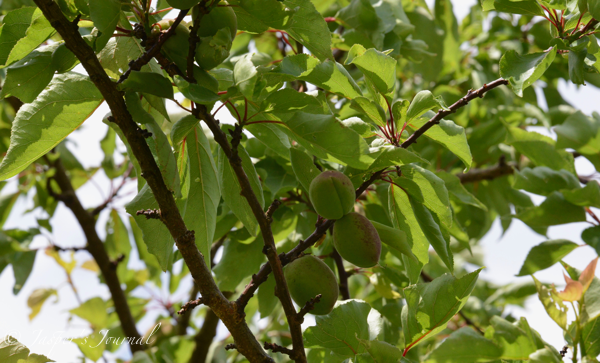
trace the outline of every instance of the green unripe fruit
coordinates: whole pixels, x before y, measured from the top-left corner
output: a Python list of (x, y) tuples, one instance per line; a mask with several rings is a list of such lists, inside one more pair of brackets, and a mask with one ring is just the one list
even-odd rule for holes
[[(187, 69), (187, 58), (189, 51), (189, 37), (190, 33), (187, 24), (182, 22), (176, 27), (175, 31), (167, 40), (163, 45), (161, 49), (167, 58), (176, 64), (179, 68), (183, 70)], [(173, 18), (168, 20), (163, 20), (157, 23), (153, 29), (153, 33), (156, 34), (162, 30), (167, 30), (174, 22)]]
[(370, 221), (365, 217), (355, 212), (346, 215), (335, 222), (333, 236), (334, 245), (339, 254), (347, 261), (359, 267), (368, 268), (375, 266), (379, 261), (381, 250), (381, 241), (376, 229)]
[(201, 37), (196, 49), (195, 59), (202, 69), (209, 70), (219, 65), (229, 56), (229, 51), (232, 45), (232, 39), (229, 31), (226, 27), (222, 29), (218, 30), (214, 36)]
[(188, 9), (198, 4), (199, 0), (167, 0), (167, 2), (170, 6), (175, 8), (178, 9)]
[[(214, 8), (207, 14), (203, 15), (199, 25), (198, 36), (203, 37), (214, 36), (217, 32), (219, 30), (223, 28), (229, 28), (232, 40), (234, 38), (237, 32), (237, 18), (234, 11), (231, 7), (223, 6)], [(200, 6), (195, 6), (192, 10), (192, 18), (194, 22), (200, 14)]]
[(321, 298), (319, 302), (315, 304), (314, 309), (309, 312), (315, 315), (325, 315), (331, 312), (338, 298), (338, 286), (336, 278), (333, 272), (325, 263), (315, 256), (310, 255), (306, 255), (293, 261), (285, 267), (284, 273), (292, 299), (301, 307), (321, 293)]
[(355, 200), (355, 191), (352, 182), (347, 176), (340, 172), (336, 171), (324, 171), (312, 180), (309, 189), (309, 193), (310, 199), (314, 207), (318, 214), (327, 219), (339, 219), (352, 210)]

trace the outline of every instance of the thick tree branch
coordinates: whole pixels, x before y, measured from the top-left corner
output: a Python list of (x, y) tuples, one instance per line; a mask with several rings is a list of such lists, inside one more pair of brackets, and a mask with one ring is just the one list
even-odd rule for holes
[(350, 299), (350, 296), (348, 284), (348, 275), (344, 267), (342, 258), (337, 251), (334, 249), (331, 255), (335, 262), (338, 271), (339, 281), (339, 288), (342, 300), (346, 300)]
[[(59, 157), (57, 160), (50, 164), (56, 171), (53, 178), (57, 183), (61, 190), (61, 195), (66, 196), (60, 199), (73, 213), (78, 221), (87, 239), (87, 249), (95, 260), (102, 274), (111, 294), (115, 309), (121, 323), (121, 326), (126, 336), (135, 339), (132, 341), (137, 341), (141, 336), (138, 331), (124, 292), (121, 288), (121, 285), (115, 269), (105, 249), (102, 241), (96, 231), (96, 221), (93, 215), (88, 212), (82, 205), (75, 193), (75, 191)], [(144, 349), (142, 345), (131, 344), (130, 347), (133, 353)]]
[[(283, 266), (277, 254), (275, 243), (270, 225), (270, 221), (267, 215), (264, 211), (251, 187), (249, 180), (242, 166), (242, 162), (235, 149), (230, 144), (226, 136), (220, 128), (218, 123), (204, 105), (196, 105), (197, 116), (202, 119), (213, 133), (215, 141), (219, 144), (228, 160), (239, 182), (242, 194), (248, 202), (259, 225), (265, 246), (263, 250), (274, 273), (276, 284), (275, 294), (281, 302), (289, 325), (295, 354), (294, 359), (297, 362), (306, 362), (306, 357), (303, 342), (301, 324), (292, 301), (283, 272)], [(242, 315), (245, 304), (236, 304)]]
[[(172, 194), (166, 186), (158, 167), (144, 137), (137, 132), (137, 126), (128, 110), (124, 101), (122, 93), (118, 91), (116, 84), (112, 82), (102, 67), (92, 48), (83, 40), (76, 26), (70, 22), (62, 13), (57, 3), (52, 0), (34, 0), (44, 15), (63, 38), (67, 47), (80, 61), (92, 81), (102, 94), (111, 110), (115, 122), (123, 132), (142, 170), (142, 175), (146, 180), (160, 208), (162, 217), (167, 228), (174, 239), (182, 256), (198, 286), (203, 298), (206, 302), (222, 320), (232, 334), (240, 353), (252, 362), (272, 362), (272, 360), (261, 347), (234, 304), (224, 297), (216, 285), (202, 255), (195, 244), (194, 232), (187, 229), (178, 209)], [(157, 52), (161, 49), (158, 45)]]

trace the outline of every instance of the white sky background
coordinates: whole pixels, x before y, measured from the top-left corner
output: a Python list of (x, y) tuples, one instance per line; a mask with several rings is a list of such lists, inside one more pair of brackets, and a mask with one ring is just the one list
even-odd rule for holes
[[(31, 275), (18, 297), (12, 294), (14, 279), (11, 267), (7, 268), (0, 276), (0, 337), (10, 334), (16, 337), (35, 353), (44, 354), (60, 363), (76, 362), (76, 357), (82, 355), (74, 343), (59, 343), (57, 338), (84, 336), (89, 333), (86, 322), (77, 318), (68, 322), (69, 310), (78, 305), (71, 289), (67, 284), (64, 271), (50, 258), (39, 252)], [(480, 243), (485, 257), (485, 268), (481, 275), (484, 279), (502, 284), (510, 282), (523, 281), (531, 277), (515, 277), (531, 247), (542, 242), (546, 238), (535, 233), (516, 218), (503, 236), (499, 221), (495, 222), (491, 230)], [(99, 143), (106, 133), (106, 127), (100, 120), (109, 110), (105, 103), (82, 127), (68, 138), (74, 142), (69, 146), (85, 166), (98, 166), (103, 158)], [(534, 297), (528, 300), (525, 310), (514, 306), (509, 309), (514, 315), (526, 317), (532, 327), (541, 333), (543, 338), (559, 350), (564, 344), (562, 332), (546, 314), (540, 302)], [(64, 247), (84, 246), (86, 242), (83, 234), (72, 213), (60, 203), (52, 224), (54, 229), (52, 236), (57, 244)], [(575, 106), (587, 114), (599, 110), (600, 90), (591, 86), (578, 88), (563, 81), (560, 87), (564, 97)], [(79, 269), (73, 275), (74, 282), (83, 301), (95, 296), (110, 298), (107, 287), (100, 284), (94, 273)], [(85, 208), (98, 206), (109, 193), (110, 183), (102, 172), (94, 177), (95, 185), (88, 183), (77, 191)], [(52, 287), (59, 289), (59, 302), (53, 305), (53, 297), (46, 303), (39, 314), (31, 323), (28, 318), (27, 299), (34, 289)], [(37, 225), (34, 217), (43, 218), (41, 214), (31, 213), (22, 217), (23, 212), (33, 205), (26, 198), (20, 198), (4, 228), (26, 229)], [(583, 245), (580, 236), (582, 230), (591, 225), (587, 223), (575, 223), (564, 226), (550, 227), (548, 234), (550, 239), (564, 238)], [(591, 247), (580, 247), (564, 259), (573, 266), (582, 269), (597, 255)], [(535, 274), (541, 280), (563, 286), (562, 270), (558, 265)], [(453, 0), (455, 13), (460, 20), (464, 17), (476, 0)], [(153, 326), (153, 320), (159, 311), (155, 305), (138, 327), (143, 334)], [(594, 170), (590, 163), (578, 157), (575, 164), (580, 175), (590, 175)], [(186, 300), (190, 283), (188, 279), (172, 298), (177, 304)], [(100, 236), (104, 236), (105, 211), (101, 216), (98, 229)], [(34, 247), (47, 246), (47, 240), (41, 236), (34, 240)], [(114, 204), (124, 213), (122, 206), (134, 195), (130, 194)], [(16, 185), (14, 181), (2, 190), (2, 194), (15, 190)], [(81, 260), (91, 258), (87, 252), (77, 252), (77, 258)], [(219, 112), (220, 121), (233, 120), (224, 112)], [(226, 337), (226, 330), (220, 325), (219, 336)], [(534, 196), (534, 202), (539, 203), (542, 199)], [(79, 65), (76, 71), (84, 72)], [(107, 353), (108, 362), (113, 361)], [(432, 4), (434, 0), (427, 0), (428, 4)], [(133, 186), (127, 190), (135, 191)], [(547, 134), (546, 130), (537, 130)]]

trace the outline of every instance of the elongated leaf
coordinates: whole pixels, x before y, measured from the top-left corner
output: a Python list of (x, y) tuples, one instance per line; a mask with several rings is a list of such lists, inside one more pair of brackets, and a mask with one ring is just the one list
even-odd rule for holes
[(541, 205), (533, 207), (525, 208), (515, 216), (520, 219), (531, 227), (543, 227), (585, 221), (586, 216), (584, 208), (570, 203), (564, 197), (560, 192), (552, 192)]
[[(424, 135), (425, 137), (429, 138), (443, 146), (453, 153), (465, 164), (465, 168), (464, 172), (468, 171), (472, 164), (472, 157), (469, 145), (467, 141), (464, 128), (451, 121), (441, 120), (439, 124), (429, 129)], [(427, 112), (424, 117), (415, 119), (407, 125), (414, 130), (419, 128), (427, 122), (429, 118), (433, 116), (433, 112)]]
[(273, 73), (287, 76), (291, 79), (297, 79), (304, 80), (323, 88), (328, 91), (339, 94), (350, 99), (363, 95), (359, 87), (343, 66), (336, 62), (330, 60), (320, 63), (317, 59), (304, 54), (285, 57), (273, 71)]
[(438, 107), (445, 108), (440, 98), (434, 96), (430, 91), (421, 91), (417, 93), (410, 104), (406, 114), (406, 122), (410, 123), (415, 119), (421, 116), (426, 112), (434, 108)]
[[(189, 159), (190, 179), (190, 187), (187, 199), (184, 221), (189, 230), (195, 230), (195, 241), (200, 251), (204, 256), (206, 264), (210, 269), (211, 261), (210, 250), (212, 243), (216, 224), (217, 210), (220, 199), (220, 194), (217, 170), (211, 151), (208, 140), (200, 127), (196, 126), (188, 135), (186, 142)], [(195, 117), (191, 115), (189, 117)]]
[[(218, 157), (218, 165), (220, 189), (224, 201), (244, 225), (251, 235), (256, 236), (258, 225), (246, 198), (241, 195), (241, 188), (236, 175), (231, 167), (227, 158), (221, 148), (219, 148)], [(238, 148), (238, 152), (242, 160), (242, 165), (250, 181), (253, 190), (261, 203), (264, 207), (264, 198), (260, 182), (254, 166), (251, 161), (249, 156), (241, 144)]]
[(331, 33), (324, 19), (310, 0), (284, 0), (283, 3), (290, 9), (294, 9), (295, 12), (290, 23), (284, 28), (292, 37), (307, 48), (311, 53), (322, 61), (329, 59), (333, 59), (333, 55), (331, 49)]
[(91, 19), (94, 23), (95, 27), (98, 28), (99, 35), (96, 41), (96, 50), (101, 50), (108, 42), (114, 32), (120, 18), (121, 6), (121, 2), (118, 0), (89, 0), (89, 7)]
[(518, 276), (523, 276), (530, 275), (536, 272), (550, 267), (574, 250), (579, 245), (567, 240), (559, 239), (557, 240), (545, 241), (531, 249), (528, 254), (525, 261), (522, 266)]
[(147, 93), (164, 98), (173, 99), (173, 88), (170, 81), (160, 74), (149, 72), (132, 71), (127, 79), (122, 83), (121, 83), (119, 88), (124, 91), (130, 91)]
[(589, 357), (597, 357), (600, 353), (600, 319), (595, 319), (586, 324), (583, 328), (582, 333), (582, 344), (584, 345), (586, 354)]
[(332, 115), (316, 115), (299, 112), (286, 122), (286, 124), (291, 132), (291, 137), (318, 157), (336, 162), (340, 162), (353, 167), (361, 169), (366, 169), (373, 161), (373, 156), (369, 155), (369, 149), (368, 145), (363, 138), (354, 131), (346, 127), (342, 124)]
[(374, 221), (370, 221), (376, 229), (379, 236), (381, 240), (381, 242), (394, 249), (395, 249), (411, 258), (416, 259), (416, 258), (412, 252), (410, 244), (408, 243), (406, 233), (398, 229), (392, 228), (383, 224)]
[(53, 78), (55, 71), (53, 64), (53, 53), (57, 46), (42, 47), (32, 52), (24, 58), (8, 67), (6, 80), (2, 88), (2, 97), (15, 96), (25, 103), (31, 103), (43, 91)]
[(528, 131), (512, 126), (507, 127), (508, 132), (506, 140), (506, 143), (513, 146), (518, 151), (526, 156), (534, 163), (539, 166), (545, 166), (558, 171), (562, 169), (569, 171), (574, 172), (572, 157), (567, 155), (567, 153), (555, 149), (555, 141), (548, 137), (533, 131)]
[(362, 71), (366, 78), (370, 80), (378, 91), (384, 95), (393, 91), (396, 80), (396, 60), (393, 58), (373, 48), (367, 50), (361, 44), (355, 44), (348, 53), (346, 64), (354, 64)]
[(108, 322), (107, 305), (103, 299), (99, 297), (94, 297), (84, 302), (76, 308), (70, 310), (70, 314), (71, 313), (87, 321), (95, 328), (99, 330), (105, 326)]
[(555, 171), (547, 167), (537, 167), (533, 169), (527, 168), (515, 172), (514, 188), (523, 189), (529, 192), (542, 195), (548, 195), (555, 191), (563, 189), (576, 189), (580, 188), (579, 180), (571, 173), (565, 170)]
[(419, 222), (411, 205), (411, 197), (398, 187), (390, 184), (388, 199), (390, 216), (392, 220), (394, 227), (405, 232), (407, 236), (407, 239), (413, 253), (418, 260), (418, 264), (413, 264), (407, 274), (413, 283), (418, 281), (422, 266), (429, 262), (429, 257), (428, 251), (429, 247), (429, 242)]
[(34, 16), (38, 18), (42, 12), (34, 7), (22, 7), (24, 8), (16, 9), (10, 12), (3, 18), (0, 36), (0, 65), (5, 66), (11, 51), (19, 39), (24, 38)]
[(443, 180), (448, 191), (450, 196), (464, 204), (470, 205), (476, 207), (485, 211), (487, 211), (487, 207), (474, 196), (474, 195), (467, 191), (465, 187), (461, 184), (460, 180), (457, 176), (441, 171), (443, 172), (437, 172), (436, 174), (439, 178)]
[(214, 92), (198, 84), (189, 83), (179, 76), (175, 76), (174, 81), (180, 92), (187, 98), (194, 102), (202, 104), (211, 104), (219, 100), (219, 96)]
[(369, 325), (367, 320), (371, 307), (365, 302), (358, 300), (346, 300), (340, 302), (329, 315), (316, 317), (317, 325), (309, 328), (304, 332), (304, 336), (306, 347), (322, 347), (327, 349), (335, 354), (345, 357), (354, 357), (355, 354), (366, 352), (365, 346), (360, 344), (359, 339), (369, 340)]
[(511, 0), (493, 0), (494, 7), (497, 11), (510, 13), (514, 14), (518, 14), (536, 16), (545, 16), (544, 12), (540, 5), (534, 0), (513, 1)]
[[(535, 53), (520, 55), (514, 50), (508, 50), (500, 60), (500, 74), (503, 78), (508, 80), (510, 86), (515, 94), (522, 98), (523, 90), (532, 85), (538, 79), (542, 76), (554, 60), (558, 49), (554, 46), (551, 51), (547, 52)], [(517, 4), (534, 4), (534, 6), (541, 9), (535, 1), (530, 1), (514, 2), (507, 0), (503, 0), (504, 3)]]
[(308, 154), (293, 146), (290, 150), (290, 157), (293, 171), (297, 179), (307, 192), (310, 188), (310, 185), (313, 179), (320, 174), (312, 158)]
[(138, 226), (142, 231), (143, 235), (143, 239), (146, 245), (147, 251), (156, 257), (163, 271), (167, 271), (172, 266), (173, 260), (173, 251), (174, 241), (164, 223), (154, 219), (147, 219), (142, 215), (137, 215), (136, 211), (151, 209), (158, 209), (158, 205), (147, 183), (138, 193), (134, 199), (126, 205), (126, 210), (133, 218)]
[(235, 239), (231, 239), (225, 243), (223, 257), (215, 267), (214, 271), (219, 287), (223, 291), (234, 291), (243, 279), (255, 273), (266, 259), (262, 251), (264, 245), (262, 235), (260, 234), (248, 244), (241, 243)]
[(462, 309), (473, 289), (481, 268), (460, 278), (446, 274), (435, 279), (431, 282), (412, 285), (404, 289), (407, 305), (402, 308), (402, 324), (406, 349), (410, 349), (428, 336), (432, 336), (443, 330), (450, 319)]
[[(0, 56), (0, 63), (6, 66), (20, 60), (26, 56), (56, 32), (49, 22), (43, 15), (40, 9), (36, 8), (31, 15), (28, 22), (28, 11), (19, 12), (14, 18), (11, 17), (10, 21), (5, 18), (3, 23), (5, 24), (2, 28), (2, 34), (6, 34), (6, 38), (0, 35), (0, 43), (4, 43), (1, 49)], [(4, 58), (4, 52), (10, 48), (6, 58)], [(23, 21), (23, 24), (17, 24), (12, 22)], [(26, 29), (23, 34), (23, 26), (27, 24)]]
[(375, 124), (383, 127), (386, 123), (386, 118), (385, 113), (381, 107), (374, 102), (365, 97), (355, 97), (352, 102), (352, 108), (356, 110), (365, 114), (371, 122)]
[(557, 294), (554, 288), (550, 289), (544, 285), (540, 282), (532, 275), (536, 288), (538, 292), (538, 297), (544, 306), (549, 316), (565, 331), (567, 327), (567, 313), (568, 309), (563, 302), (563, 301)]
[(19, 363), (23, 362), (28, 363), (38, 363), (55, 362), (42, 355), (34, 354), (30, 354), (30, 350), (16, 339), (11, 336), (4, 336), (0, 341), (0, 360), (4, 363)]
[(166, 136), (151, 114), (145, 111), (142, 106), (138, 95), (134, 92), (127, 92), (125, 97), (128, 108), (134, 120), (138, 123), (144, 125), (151, 134), (151, 138), (146, 139), (157, 164), (160, 168), (163, 179), (168, 188), (174, 193), (177, 198), (181, 198), (180, 179), (176, 161), (173, 152), (172, 148)]
[(518, 325), (518, 323), (514, 325), (499, 316), (493, 316), (490, 321), (491, 326), (486, 329), (485, 333), (485, 337), (495, 342), (502, 350), (502, 354), (501, 359), (512, 360), (527, 360), (530, 354), (534, 352), (538, 349), (532, 335), (522, 329)]
[(469, 327), (464, 327), (454, 332), (432, 351), (427, 357), (424, 362), (429, 363), (470, 363), (492, 361), (499, 358), (502, 354), (502, 349), (495, 344), (478, 333)]
[(289, 138), (281, 126), (274, 124), (261, 123), (257, 124), (246, 125), (246, 129), (262, 142), (277, 153), (280, 156), (286, 159), (289, 158), (289, 150), (291, 146)]
[(270, 28), (279, 29), (285, 29), (295, 12), (292, 8), (288, 8), (279, 1), (275, 0), (251, 1), (231, 0), (229, 4), (234, 5), (233, 8), (237, 17), (238, 29), (252, 33), (262, 33)]
[(11, 136), (11, 144), (7, 153), (0, 166), (0, 181), (15, 175), (56, 146), (66, 137), (83, 123), (103, 101), (102, 96), (88, 77), (75, 73), (70, 72), (56, 76), (50, 84), (38, 97), (33, 103), (23, 105), (18, 112), (12, 125)]
[(179, 145), (186, 137), (198, 124), (200, 120), (194, 117), (189, 117), (192, 115), (187, 115), (189, 116), (183, 117), (176, 122), (171, 129), (170, 135), (173, 145)]

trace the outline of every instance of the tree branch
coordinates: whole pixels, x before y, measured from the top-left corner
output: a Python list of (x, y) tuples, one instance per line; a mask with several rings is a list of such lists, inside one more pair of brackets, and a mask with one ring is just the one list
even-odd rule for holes
[[(265, 246), (263, 250), (267, 257), (270, 266), (274, 273), (276, 284), (275, 294), (281, 302), (289, 325), (295, 354), (294, 359), (297, 362), (306, 362), (306, 357), (303, 342), (301, 324), (292, 301), (283, 272), (283, 266), (277, 254), (274, 238), (270, 226), (270, 220), (264, 211), (251, 187), (249, 180), (242, 166), (242, 162), (235, 149), (231, 147), (226, 136), (220, 128), (218, 123), (204, 105), (197, 104), (195, 111), (198, 117), (204, 121), (212, 132), (214, 136), (215, 141), (219, 144), (228, 160), (239, 182), (241, 190), (241, 194), (245, 197), (259, 225)], [(239, 304), (235, 302), (241, 315), (242, 314), (246, 304)]]
[(127, 108), (122, 95), (103, 69), (92, 48), (83, 40), (76, 26), (70, 22), (62, 13), (57, 3), (52, 0), (34, 0), (37, 5), (51, 24), (63, 38), (67, 47), (80, 61), (92, 81), (104, 97), (111, 111), (116, 124), (123, 132), (142, 170), (142, 175), (146, 180), (160, 208), (162, 217), (182, 256), (198, 286), (203, 298), (221, 319), (233, 336), (239, 351), (251, 362), (272, 362), (272, 358), (267, 355), (248, 327), (243, 316), (239, 314), (235, 304), (226, 299), (216, 285), (202, 255), (195, 244), (194, 232), (187, 229), (175, 202), (174, 197), (166, 186), (158, 167), (144, 137), (137, 132), (137, 126)]
[(456, 102), (447, 109), (441, 109), (426, 123), (422, 127), (418, 129), (406, 140), (401, 145), (402, 148), (406, 148), (416, 142), (417, 139), (429, 129), (435, 125), (436, 125), (445, 117), (456, 112), (460, 108), (465, 106), (472, 100), (476, 98), (482, 98), (485, 93), (499, 86), (508, 84), (507, 80), (500, 78), (488, 84), (485, 84), (480, 88), (474, 91), (469, 90), (466, 96), (463, 97)]
[[(60, 158), (52, 163), (47, 159), (50, 165), (54, 167), (56, 171), (53, 177), (60, 188), (63, 195), (68, 195), (69, 197), (59, 199), (72, 211), (78, 221), (87, 239), (87, 249), (95, 260), (102, 274), (111, 294), (115, 309), (120, 321), (123, 331), (127, 337), (135, 338), (131, 341), (137, 341), (141, 336), (138, 331), (124, 292), (121, 288), (121, 285), (115, 269), (105, 249), (102, 241), (96, 231), (96, 221), (93, 215), (88, 212), (82, 205), (77, 196)], [(144, 349), (142, 345), (131, 344), (130, 347), (133, 353)]]
[[(439, 123), (442, 118), (457, 111), (460, 108), (465, 106), (472, 100), (478, 97), (482, 97), (486, 92), (495, 88), (501, 85), (505, 85), (509, 82), (501, 78), (490, 83), (475, 91), (469, 91), (466, 96), (461, 99), (450, 106), (448, 110), (441, 110), (424, 125), (413, 133), (405, 142), (400, 145), (401, 148), (407, 148), (411, 145), (430, 128)], [(290, 251), (288, 253), (280, 255), (280, 260), (284, 266), (298, 257), (300, 253), (309, 248), (320, 239), (335, 222), (334, 220), (327, 220), (316, 226), (315, 230), (306, 240), (302, 241)], [(258, 273), (252, 276), (251, 282), (247, 285), (238, 299), (238, 304), (246, 304), (261, 284), (266, 281), (267, 277), (271, 272), (270, 264), (264, 264), (260, 269)], [(371, 175), (369, 179), (363, 182), (356, 191), (356, 198), (359, 198), (362, 194), (370, 185), (380, 178), (385, 169), (382, 169)]]
[(515, 164), (509, 164), (504, 161), (504, 158), (501, 158), (499, 163), (495, 166), (489, 168), (483, 169), (473, 169), (466, 173), (457, 174), (456, 176), (460, 179), (461, 183), (465, 184), (485, 180), (490, 180), (507, 175), (509, 175), (514, 173)]
[(334, 259), (338, 271), (339, 281), (339, 287), (340, 293), (342, 297), (342, 300), (346, 300), (350, 299), (350, 295), (348, 285), (348, 275), (344, 267), (342, 258), (339, 254), (335, 248), (330, 256)]

